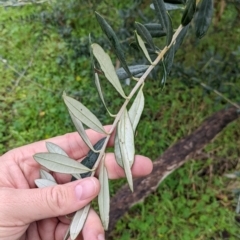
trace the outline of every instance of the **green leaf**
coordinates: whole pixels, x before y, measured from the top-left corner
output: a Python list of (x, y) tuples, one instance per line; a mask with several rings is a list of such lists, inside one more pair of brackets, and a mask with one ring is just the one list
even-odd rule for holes
[(131, 191), (133, 191), (133, 182), (132, 178), (131, 167), (134, 161), (135, 148), (134, 145), (134, 135), (131, 122), (129, 118), (127, 110), (125, 109), (124, 113), (122, 115), (117, 127), (118, 134), (120, 146), (120, 150), (121, 152), (123, 165), (124, 169), (127, 179)]
[[(149, 67), (149, 65), (135, 65), (133, 66), (129, 66), (129, 69), (133, 76), (135, 76), (139, 74), (144, 73)], [(126, 79), (128, 78), (128, 74), (126, 72), (123, 68), (119, 68), (116, 72), (119, 79), (122, 80)]]
[(142, 112), (144, 108), (144, 97), (143, 93), (142, 88), (138, 91), (138, 93), (132, 104), (130, 109), (129, 110), (129, 118), (131, 122), (133, 130), (134, 133), (135, 131), (141, 116)]
[(40, 169), (40, 178), (42, 179), (46, 179), (56, 183), (56, 181), (52, 175), (46, 171), (42, 169)]
[(99, 96), (103, 103), (105, 108), (111, 117), (116, 117), (114, 116), (116, 115), (112, 114), (111, 113), (107, 107), (102, 93), (100, 82), (98, 75), (99, 74), (95, 72), (95, 84), (97, 88)]
[(62, 148), (55, 144), (50, 142), (46, 142), (46, 147), (48, 151), (52, 153), (57, 153), (65, 156), (69, 156), (67, 154)]
[(108, 54), (102, 49), (100, 45), (96, 44), (92, 44), (91, 47), (92, 47), (93, 53), (100, 65), (105, 75), (108, 80), (114, 87), (119, 93), (122, 97), (126, 98), (126, 96), (123, 90), (116, 73), (114, 67)]
[(166, 83), (167, 78), (167, 74), (166, 67), (164, 61), (162, 61), (163, 69), (163, 74), (161, 82), (162, 86), (162, 90), (163, 89)]
[(101, 162), (99, 173), (99, 181), (101, 186), (100, 191), (98, 197), (98, 202), (100, 215), (103, 226), (105, 230), (108, 230), (109, 221), (110, 203), (110, 198), (109, 187), (108, 176), (106, 168), (104, 164), (105, 164), (105, 157), (104, 157)]
[(188, 25), (191, 21), (192, 20), (196, 10), (196, 0), (188, 0), (186, 6), (182, 17), (181, 24), (184, 26)]
[[(178, 4), (164, 3), (166, 10), (169, 11), (181, 9), (183, 9), (183, 6)], [(150, 8), (155, 9), (153, 4), (150, 4)]]
[[(94, 145), (94, 149), (96, 150), (95, 152), (91, 150), (89, 151), (87, 155), (81, 162), (81, 164), (89, 168), (90, 169), (92, 169), (97, 160), (100, 153), (99, 149), (100, 150), (101, 150), (103, 146), (106, 139), (107, 138), (103, 138), (101, 139)], [(91, 175), (91, 172), (89, 172), (81, 174), (82, 179), (83, 178), (87, 177)]]
[(163, 1), (164, 0), (153, 0), (153, 3), (156, 13), (161, 25), (163, 26), (163, 31), (164, 29), (167, 33), (168, 25), (168, 16), (166, 10), (165, 5)]
[(117, 56), (120, 62), (125, 70), (129, 75), (130, 78), (131, 74), (128, 68), (128, 66), (125, 59), (123, 52), (124, 52), (118, 39), (115, 33), (112, 28), (107, 22), (99, 13), (95, 12), (96, 17), (103, 31), (107, 37), (111, 44), (114, 52)]
[(196, 15), (195, 20), (195, 25), (196, 37), (200, 39), (201, 38), (205, 35), (211, 23), (213, 12), (213, 0), (202, 0), (202, 1), (200, 4), (199, 9)]
[(144, 55), (148, 61), (152, 64), (152, 61), (147, 50), (144, 42), (140, 36), (138, 35), (136, 31), (133, 33), (135, 33), (135, 37), (139, 47)]
[(167, 46), (171, 43), (173, 35), (173, 32), (172, 21), (169, 14), (167, 14), (168, 16), (168, 27), (166, 37), (166, 44)]
[(155, 23), (147, 23), (149, 24), (145, 24), (143, 25), (147, 28), (150, 33), (152, 37), (156, 37), (157, 38), (166, 36), (166, 32), (163, 28), (161, 24)]
[(33, 156), (36, 161), (43, 166), (52, 171), (58, 172), (61, 173), (65, 173), (69, 174), (74, 173), (83, 173), (91, 171), (92, 170), (88, 168), (74, 160), (66, 156), (55, 153), (38, 153)]
[(90, 207), (90, 203), (83, 208), (77, 211), (74, 216), (71, 223), (70, 228), (70, 234), (71, 240), (75, 240), (77, 238), (81, 231), (83, 227), (89, 212)]
[(92, 144), (89, 139), (87, 135), (83, 126), (82, 122), (77, 119), (70, 111), (69, 113), (71, 118), (73, 123), (74, 123), (74, 125), (78, 132), (81, 137), (86, 144), (91, 150), (95, 151)]
[(100, 133), (106, 134), (106, 133), (101, 123), (94, 114), (87, 109), (83, 104), (76, 100), (72, 98), (65, 95), (63, 95), (63, 98), (65, 103), (68, 108), (69, 111), (80, 121), (92, 129)]
[(138, 22), (135, 22), (135, 24), (137, 32), (141, 37), (150, 47), (154, 52), (155, 50), (155, 46), (153, 42), (152, 36), (151, 35), (145, 26)]
[(57, 185), (58, 184), (54, 181), (52, 181), (48, 179), (35, 179), (34, 181), (37, 187), (40, 188), (48, 187)]
[(188, 31), (190, 25), (188, 24), (187, 26), (183, 27), (178, 36), (177, 37), (177, 38), (174, 44), (174, 51), (176, 52), (178, 50), (182, 43)]
[(166, 73), (169, 74), (171, 70), (173, 63), (175, 52), (174, 46), (171, 46), (167, 53), (165, 58), (164, 61), (166, 69)]

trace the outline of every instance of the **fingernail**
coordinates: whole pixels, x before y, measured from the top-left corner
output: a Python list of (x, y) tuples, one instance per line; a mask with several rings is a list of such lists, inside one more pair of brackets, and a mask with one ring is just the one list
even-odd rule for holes
[(105, 240), (105, 238), (103, 234), (99, 234), (98, 236), (98, 240)]
[(75, 191), (76, 195), (79, 200), (83, 200), (92, 197), (96, 192), (96, 184), (93, 178), (91, 177), (83, 180), (75, 187)]

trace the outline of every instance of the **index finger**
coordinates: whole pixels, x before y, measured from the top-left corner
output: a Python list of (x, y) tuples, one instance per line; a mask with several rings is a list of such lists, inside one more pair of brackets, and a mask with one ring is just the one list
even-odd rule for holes
[[(72, 132), (74, 133), (68, 133), (64, 135), (40, 141), (26, 145), (22, 147), (16, 148), (6, 153), (5, 156), (9, 155), (16, 160), (18, 160), (27, 159), (31, 157), (31, 159), (34, 154), (41, 152), (46, 152), (47, 150), (46, 146), (46, 142), (51, 142), (61, 147), (69, 156), (70, 157), (74, 159), (79, 159), (86, 155), (88, 153), (89, 149), (88, 147), (77, 132)], [(90, 140), (93, 145), (102, 138), (107, 136), (106, 135), (96, 132), (90, 129), (89, 128), (86, 132)], [(113, 143), (113, 136), (111, 136), (110, 140), (108, 145), (111, 146)], [(109, 125), (104, 127), (106, 131), (110, 131), (111, 125)]]

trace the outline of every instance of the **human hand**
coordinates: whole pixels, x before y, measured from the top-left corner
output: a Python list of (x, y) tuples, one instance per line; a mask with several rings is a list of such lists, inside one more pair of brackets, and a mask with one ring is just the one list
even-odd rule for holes
[[(42, 240), (62, 240), (68, 228), (70, 220), (64, 216), (80, 209), (86, 205), (98, 195), (100, 189), (100, 185), (96, 177), (91, 177), (86, 178), (72, 182), (70, 182), (71, 176), (66, 174), (52, 173), (59, 185), (37, 189), (34, 180), (39, 178), (40, 165), (33, 159), (33, 155), (40, 152), (47, 152), (45, 144), (46, 141), (54, 143), (60, 146), (73, 159), (81, 159), (86, 155), (89, 150), (77, 133), (71, 133), (61, 136), (31, 144), (11, 150), (0, 157), (0, 240)], [(96, 240), (104, 240), (104, 231), (100, 220), (97, 214), (91, 209), (79, 239)], [(132, 171), (134, 177), (144, 176), (150, 173), (152, 169), (152, 162), (147, 158), (143, 156), (136, 156)], [(117, 164), (113, 153), (107, 153), (105, 163), (108, 173), (109, 179), (116, 179), (125, 176), (123, 169)], [(91, 130), (86, 131), (93, 145), (104, 136)], [(110, 139), (109, 145), (113, 145), (113, 139)]]

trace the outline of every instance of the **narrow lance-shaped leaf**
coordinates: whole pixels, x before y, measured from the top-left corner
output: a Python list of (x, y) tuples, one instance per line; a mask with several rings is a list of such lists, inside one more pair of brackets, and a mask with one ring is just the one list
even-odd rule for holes
[(130, 78), (131, 74), (128, 68), (128, 66), (125, 59), (123, 52), (124, 52), (118, 39), (115, 33), (112, 28), (107, 22), (99, 13), (95, 12), (96, 16), (97, 19), (103, 31), (107, 37), (110, 42), (112, 46), (113, 50), (117, 56), (120, 62), (125, 70), (129, 75)]
[(137, 126), (141, 116), (142, 112), (144, 108), (144, 97), (143, 92), (141, 87), (129, 110), (129, 118), (132, 124), (133, 132), (135, 132)]
[[(57, 153), (68, 157), (68, 155), (62, 148), (55, 144), (50, 142), (46, 142), (46, 146), (49, 152), (52, 153)], [(51, 180), (51, 176), (54, 179), (51, 174), (50, 174), (43, 170), (40, 170), (41, 179), (42, 178), (46, 178), (47, 176), (47, 179)], [(71, 174), (74, 178), (75, 179), (81, 179), (81, 176), (77, 173), (73, 173)], [(45, 172), (45, 174), (43, 176), (41, 175), (41, 171)]]
[(181, 24), (184, 26), (188, 25), (191, 21), (192, 20), (196, 10), (196, 0), (188, 0), (186, 6), (182, 17)]
[(92, 44), (91, 46), (93, 51), (93, 53), (100, 65), (105, 75), (108, 80), (114, 87), (119, 93), (122, 97), (126, 98), (126, 96), (123, 90), (118, 78), (111, 60), (108, 54), (106, 53), (105, 52), (100, 45), (96, 44)]
[(118, 135), (118, 131), (116, 131), (114, 141), (114, 152), (116, 161), (120, 167), (121, 166), (123, 169), (123, 159), (120, 147), (120, 143)]
[(75, 240), (77, 238), (81, 231), (87, 218), (90, 207), (90, 204), (87, 204), (85, 207), (77, 211), (74, 216), (71, 223), (70, 228), (70, 234), (71, 240)]
[(52, 175), (46, 171), (42, 169), (40, 169), (40, 178), (42, 179), (46, 179), (56, 183), (56, 181)]
[(174, 44), (174, 51), (176, 52), (178, 50), (182, 43), (187, 33), (189, 28), (189, 23), (187, 26), (183, 27), (178, 36), (177, 37), (177, 38)]
[(62, 148), (55, 144), (50, 142), (46, 142), (46, 147), (48, 151), (52, 153), (57, 153), (65, 156), (69, 156), (67, 154)]
[(163, 73), (161, 82), (162, 86), (162, 90), (163, 89), (166, 83), (167, 77), (167, 73), (164, 61), (162, 61), (163, 69)]
[(100, 191), (98, 197), (98, 202), (100, 215), (103, 226), (106, 231), (108, 229), (109, 221), (110, 203), (110, 198), (109, 187), (108, 176), (107, 171), (105, 165), (105, 158), (104, 156), (101, 162), (99, 173), (99, 181), (101, 185)]
[(167, 46), (171, 43), (173, 35), (173, 32), (172, 21), (169, 14), (167, 14), (168, 20), (168, 25), (166, 37), (166, 44)]
[(74, 123), (74, 125), (78, 132), (81, 137), (86, 144), (91, 150), (95, 151), (92, 144), (89, 139), (87, 135), (83, 126), (82, 122), (77, 119), (70, 111), (69, 113), (71, 118), (73, 123)]
[(153, 0), (153, 4), (158, 18), (163, 27), (163, 28), (166, 32), (168, 28), (168, 18), (164, 2), (162, 1), (164, 0)]
[(102, 99), (102, 103), (103, 103), (105, 108), (111, 117), (112, 117), (116, 116), (110, 112), (106, 105), (102, 92), (99, 78), (98, 73), (95, 72), (95, 84), (97, 88), (101, 101)]
[(138, 35), (136, 31), (133, 33), (135, 33), (135, 37), (137, 42), (139, 46), (139, 47), (148, 61), (152, 64), (152, 61), (147, 50), (144, 42), (140, 36)]
[(175, 52), (174, 46), (172, 45), (168, 51), (164, 60), (166, 71), (167, 74), (169, 74), (171, 70), (174, 58)]
[(58, 172), (61, 173), (65, 173), (69, 174), (74, 173), (83, 173), (91, 171), (92, 170), (88, 168), (74, 160), (66, 156), (55, 153), (38, 153), (33, 156), (36, 161), (43, 166), (52, 171)]
[(155, 50), (155, 46), (153, 42), (152, 36), (151, 35), (145, 26), (138, 22), (135, 22), (135, 24), (137, 32), (142, 38), (152, 49), (153, 50)]
[[(179, 4), (165, 3), (164, 4), (167, 11), (171, 11), (181, 9), (183, 9), (183, 6)], [(150, 8), (155, 9), (153, 4), (150, 4)], [(177, 3), (181, 3), (183, 2), (179, 2)]]
[(81, 103), (78, 101), (72, 98), (65, 95), (63, 95), (63, 98), (65, 103), (68, 108), (69, 111), (80, 121), (92, 129), (100, 133), (106, 134), (106, 133), (101, 123), (93, 113)]
[(120, 144), (120, 148), (121, 152), (123, 165), (124, 169), (127, 179), (130, 188), (133, 192), (133, 182), (132, 178), (131, 167), (134, 161), (135, 148), (134, 145), (134, 135), (131, 122), (130, 121), (126, 108), (118, 124), (117, 130)]
[[(149, 65), (132, 65), (134, 66), (129, 66), (129, 68), (133, 76), (135, 76), (142, 73), (142, 74), (148, 69)], [(128, 74), (126, 72), (123, 68), (119, 68), (116, 72), (119, 79), (122, 80), (126, 79), (128, 78)]]
[(145, 24), (143, 25), (147, 28), (153, 38), (154, 37), (158, 38), (161, 37), (166, 36), (166, 32), (163, 28), (161, 24), (155, 23), (147, 23), (149, 24)]
[(196, 15), (195, 20), (195, 25), (196, 37), (198, 38), (202, 38), (206, 33), (211, 23), (213, 12), (213, 0), (202, 0), (202, 1), (200, 4), (199, 9)]
[(40, 188), (48, 187), (57, 185), (57, 183), (48, 179), (35, 179), (34, 181), (37, 187)]
[[(93, 152), (92, 150), (89, 151), (87, 155), (81, 162), (81, 164), (89, 168), (90, 169), (92, 169), (97, 160), (100, 153), (99, 150), (101, 150), (103, 146), (106, 139), (107, 138), (103, 138), (101, 139), (94, 145), (94, 149), (98, 151), (97, 152)], [(87, 177), (91, 175), (91, 172), (87, 172), (87, 173), (80, 174), (82, 178), (83, 178)]]

